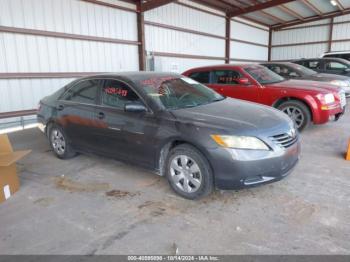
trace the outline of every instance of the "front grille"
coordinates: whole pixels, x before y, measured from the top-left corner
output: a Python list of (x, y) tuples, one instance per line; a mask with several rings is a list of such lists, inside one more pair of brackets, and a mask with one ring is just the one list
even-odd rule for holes
[(277, 135), (271, 137), (271, 140), (276, 144), (284, 148), (287, 148), (291, 146), (295, 143), (296, 143), (298, 139), (298, 135), (296, 134), (293, 136), (290, 135), (286, 133)]
[(344, 91), (343, 91), (339, 92), (339, 93), (341, 105), (342, 108), (346, 106), (347, 101), (346, 100), (346, 96)]

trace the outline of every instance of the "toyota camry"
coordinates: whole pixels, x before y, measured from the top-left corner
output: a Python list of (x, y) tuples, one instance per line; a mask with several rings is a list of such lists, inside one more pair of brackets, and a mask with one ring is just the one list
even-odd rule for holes
[(183, 197), (190, 199), (196, 199), (209, 194), (214, 188), (227, 189), (235, 189), (273, 182), (281, 179), (289, 174), (298, 162), (300, 149), (299, 137), (292, 120), (285, 114), (271, 107), (225, 97), (211, 89), (189, 78), (177, 74), (146, 72), (130, 72), (113, 74), (99, 75), (78, 79), (68, 84), (53, 94), (41, 100), (37, 115), (40, 129), (46, 134), (54, 154), (61, 159), (73, 158), (77, 153), (91, 152), (148, 168), (167, 178), (172, 189)]

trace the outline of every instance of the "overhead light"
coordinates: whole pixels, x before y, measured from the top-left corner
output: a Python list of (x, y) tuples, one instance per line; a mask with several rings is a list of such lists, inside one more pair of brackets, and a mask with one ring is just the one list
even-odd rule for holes
[(331, 0), (330, 2), (333, 6), (337, 6), (338, 4), (336, 0)]

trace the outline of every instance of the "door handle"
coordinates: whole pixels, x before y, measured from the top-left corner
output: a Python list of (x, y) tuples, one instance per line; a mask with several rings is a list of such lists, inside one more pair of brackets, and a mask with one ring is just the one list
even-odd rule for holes
[(61, 104), (57, 106), (57, 110), (60, 111), (62, 111), (64, 108), (65, 107)]
[(103, 112), (99, 112), (98, 115), (99, 120), (100, 119), (104, 119), (105, 118), (105, 114)]

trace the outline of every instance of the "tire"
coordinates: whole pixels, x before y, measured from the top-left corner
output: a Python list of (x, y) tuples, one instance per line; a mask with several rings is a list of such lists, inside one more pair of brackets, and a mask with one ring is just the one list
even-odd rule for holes
[(171, 188), (178, 194), (187, 199), (193, 200), (201, 198), (211, 193), (214, 187), (213, 176), (208, 160), (195, 148), (187, 144), (182, 144), (175, 147), (169, 152), (166, 163), (166, 175)]
[(56, 156), (61, 159), (68, 159), (73, 157), (77, 155), (77, 153), (73, 150), (65, 133), (62, 127), (58, 126), (59, 125), (52, 124), (49, 129), (48, 131), (49, 135), (48, 136), (51, 148)]
[(278, 106), (278, 109), (287, 114), (294, 122), (296, 126), (300, 132), (306, 128), (310, 124), (311, 120), (311, 114), (309, 109), (303, 102), (295, 100), (291, 100), (286, 102), (285, 102)]

